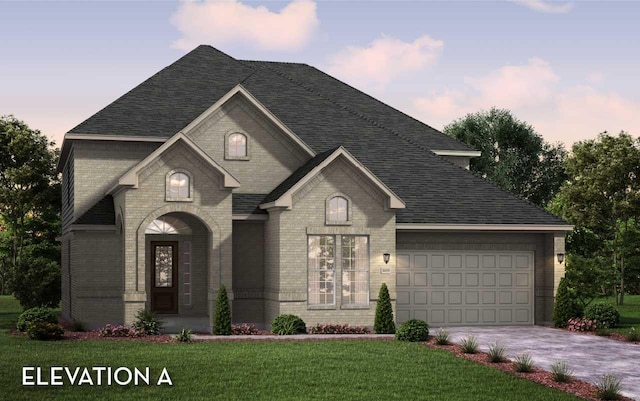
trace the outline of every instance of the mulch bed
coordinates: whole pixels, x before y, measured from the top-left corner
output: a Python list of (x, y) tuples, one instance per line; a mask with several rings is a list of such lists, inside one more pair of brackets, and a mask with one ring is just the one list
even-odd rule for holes
[(598, 335), (595, 331), (585, 332), (573, 332), (569, 330), (565, 329), (561, 329), (563, 330), (578, 334), (597, 336), (607, 338), (618, 341), (626, 342), (630, 344), (636, 344), (640, 345), (640, 341), (636, 341), (632, 342), (628, 341), (626, 336), (622, 334), (616, 332), (612, 332), (605, 336), (606, 335)]
[[(539, 384), (565, 392), (590, 401), (601, 401), (597, 396), (597, 389), (595, 385), (587, 382), (575, 379), (568, 383), (559, 383), (553, 380), (550, 372), (534, 367), (533, 372), (527, 373), (516, 372), (515, 367), (515, 362), (510, 361), (499, 363), (491, 363), (488, 358), (488, 354), (480, 351), (475, 354), (466, 354), (461, 351), (461, 347), (455, 344), (443, 346), (436, 344), (434, 338), (430, 337), (428, 341), (423, 343), (428, 347), (446, 350), (458, 357), (466, 359), (487, 366), (489, 366), (515, 376), (526, 379)], [(634, 401), (630, 398), (621, 396), (618, 400), (625, 401)]]

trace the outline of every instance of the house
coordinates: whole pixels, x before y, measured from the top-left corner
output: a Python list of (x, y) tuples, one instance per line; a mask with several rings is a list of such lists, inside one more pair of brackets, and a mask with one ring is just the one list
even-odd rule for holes
[(556, 255), (564, 253), (565, 233), (572, 228), (564, 221), (468, 172), (469, 161), (480, 153), (306, 64), (237, 60), (209, 46), (200, 46), (147, 80), (68, 132), (64, 139), (59, 167), (63, 177), (62, 316), (96, 327), (108, 323), (131, 323), (139, 310), (147, 308), (163, 315), (168, 323), (197, 325), (209, 331), (220, 284), (226, 285), (232, 305), (233, 321), (267, 326), (279, 313), (299, 314), (308, 324), (330, 323), (373, 326), (378, 289), (385, 282), (390, 290), (398, 323), (415, 317), (435, 326), (541, 324), (552, 321), (554, 292), (565, 270)]

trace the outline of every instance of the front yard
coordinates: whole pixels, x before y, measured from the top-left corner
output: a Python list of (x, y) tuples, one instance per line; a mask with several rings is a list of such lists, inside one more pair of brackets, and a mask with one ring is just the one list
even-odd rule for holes
[[(420, 344), (392, 341), (254, 342), (175, 344), (159, 344), (137, 341), (76, 341), (40, 342), (7, 334), (19, 313), (19, 306), (11, 297), (0, 297), (0, 398), (15, 400), (46, 400), (53, 399), (78, 400), (109, 399), (167, 400), (172, 399), (231, 400), (444, 400), (577, 400), (577, 398), (453, 356), (446, 351), (430, 349)], [(174, 386), (110, 387), (21, 387), (22, 366), (40, 366), (48, 370), (49, 366), (86, 367), (102, 366), (139, 368), (150, 367), (152, 379), (157, 377), (164, 366), (171, 376)]]

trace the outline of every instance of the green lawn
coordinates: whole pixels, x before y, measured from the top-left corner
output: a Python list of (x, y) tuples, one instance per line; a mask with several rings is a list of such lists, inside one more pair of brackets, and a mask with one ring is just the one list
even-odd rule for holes
[[(0, 297), (0, 400), (41, 400), (58, 399), (81, 400), (107, 399), (166, 400), (437, 400), (577, 400), (577, 398), (453, 356), (445, 351), (433, 350), (418, 344), (383, 341), (277, 342), (170, 344), (106, 341), (81, 341), (39, 342), (8, 335), (6, 331), (18, 317), (17, 302), (7, 297)], [(152, 377), (158, 375), (162, 367), (166, 367), (174, 383), (174, 387), (79, 387), (37, 388), (21, 386), (22, 366), (55, 366), (82, 367), (105, 366), (151, 367)]]
[[(624, 305), (617, 307), (621, 317), (621, 321), (619, 327), (612, 329), (612, 331), (624, 334), (628, 333), (633, 326), (637, 332), (640, 332), (640, 295), (625, 295), (624, 300)], [(606, 298), (601, 298), (593, 301), (599, 303), (607, 303), (615, 306), (615, 301), (613, 297), (608, 297)]]

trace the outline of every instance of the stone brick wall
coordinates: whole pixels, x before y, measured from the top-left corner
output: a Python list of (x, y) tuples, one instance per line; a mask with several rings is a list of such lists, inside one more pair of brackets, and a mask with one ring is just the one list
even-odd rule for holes
[[(394, 272), (394, 262), (384, 265), (383, 252), (395, 253), (395, 210), (385, 210), (385, 197), (360, 172), (342, 158), (338, 158), (321, 173), (293, 196), (293, 210), (270, 211), (270, 220), (267, 225), (267, 272), (278, 268), (278, 279), (274, 280), (275, 273), (266, 277), (266, 317), (271, 320), (278, 313), (292, 313), (298, 315), (309, 325), (320, 323), (344, 323), (373, 326), (375, 314), (375, 303), (381, 283), (386, 282), (391, 288), (395, 288), (395, 274), (382, 272), (382, 268)], [(346, 235), (369, 235), (370, 267), (369, 307), (350, 309), (341, 303), (341, 269), (336, 267), (336, 302), (334, 306), (318, 308), (308, 305), (307, 298), (308, 283), (307, 278), (307, 238), (309, 234)], [(326, 225), (325, 207), (327, 198), (341, 192), (351, 199), (351, 225)], [(269, 237), (279, 231), (279, 243), (272, 243)]]
[[(187, 134), (199, 146), (228, 171), (241, 183), (241, 188), (236, 192), (266, 194), (270, 192), (294, 171), (308, 160), (309, 156), (296, 144), (270, 122), (256, 108), (238, 95), (228, 102), (215, 113), (207, 118), (198, 126)], [(247, 136), (248, 142), (248, 160), (228, 160), (225, 156), (225, 135), (235, 132), (239, 132)]]

